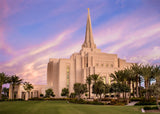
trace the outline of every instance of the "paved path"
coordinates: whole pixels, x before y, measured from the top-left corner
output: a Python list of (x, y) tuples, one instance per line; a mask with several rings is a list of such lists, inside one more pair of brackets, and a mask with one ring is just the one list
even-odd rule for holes
[(136, 101), (132, 102), (125, 106), (133, 106), (139, 101)]

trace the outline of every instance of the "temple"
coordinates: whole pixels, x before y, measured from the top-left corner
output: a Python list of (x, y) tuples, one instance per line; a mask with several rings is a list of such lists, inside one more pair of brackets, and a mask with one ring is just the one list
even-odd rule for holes
[(63, 88), (68, 88), (70, 93), (73, 92), (74, 92), (73, 87), (74, 83), (85, 83), (86, 81), (86, 77), (92, 74), (99, 74), (103, 79), (105, 83), (111, 83), (111, 80), (109, 75), (115, 71), (116, 70), (122, 69), (131, 65), (131, 63), (128, 63), (124, 60), (117, 57), (117, 54), (109, 54), (101, 52), (101, 50), (99, 49), (97, 49), (96, 44), (95, 45), (94, 40), (92, 30), (90, 14), (89, 9), (88, 10), (88, 14), (86, 28), (85, 39), (83, 45), (82, 43), (82, 48), (79, 53), (73, 53), (70, 57), (69, 59), (60, 59), (50, 58), (49, 61), (47, 71), (47, 83), (49, 86), (53, 86), (53, 89), (57, 97), (61, 97), (61, 92)]
[[(55, 94), (55, 97), (61, 97), (61, 92), (63, 88), (68, 88), (70, 93), (74, 92), (73, 87), (75, 83), (85, 83), (86, 81), (86, 77), (92, 74), (99, 74), (103, 79), (104, 83), (108, 83), (109, 84), (111, 83), (110, 74), (117, 70), (123, 69), (130, 66), (131, 64), (122, 59), (118, 58), (117, 54), (110, 54), (102, 52), (101, 52), (100, 48), (99, 50), (94, 42), (94, 40), (92, 30), (90, 14), (89, 9), (88, 10), (88, 14), (86, 27), (85, 38), (84, 42), (81, 49), (78, 53), (73, 53), (68, 59), (64, 59), (50, 58), (48, 63), (47, 70), (47, 85), (34, 85), (34, 89), (31, 91), (30, 96), (33, 97), (40, 97), (40, 94), (45, 94), (45, 90), (49, 88), (52, 88)], [(16, 98), (23, 98), (27, 99), (25, 96), (25, 92), (22, 85), (20, 85), (14, 90), (17, 94)], [(93, 93), (92, 95), (91, 93), (91, 97), (94, 97)], [(10, 93), (10, 98), (12, 98), (12, 96)], [(12, 91), (11, 88), (13, 87), (10, 87), (10, 91)]]

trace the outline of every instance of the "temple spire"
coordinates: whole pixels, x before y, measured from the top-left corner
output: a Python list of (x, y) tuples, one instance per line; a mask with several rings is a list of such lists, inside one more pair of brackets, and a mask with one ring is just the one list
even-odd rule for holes
[(94, 42), (92, 31), (91, 22), (89, 9), (88, 7), (88, 14), (86, 27), (85, 40), (82, 46), (82, 47), (87, 48), (93, 48), (91, 49), (96, 48), (96, 46)]

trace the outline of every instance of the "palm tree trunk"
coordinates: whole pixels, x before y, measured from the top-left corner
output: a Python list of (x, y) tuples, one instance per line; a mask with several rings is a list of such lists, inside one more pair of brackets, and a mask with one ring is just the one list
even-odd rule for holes
[(135, 97), (135, 93), (134, 86), (134, 82), (132, 80), (132, 85), (133, 93), (133, 97)]
[(12, 99), (14, 99), (14, 86), (12, 84)]
[(139, 80), (138, 76), (136, 76), (136, 96), (139, 97), (138, 84)]
[(28, 100), (30, 97), (30, 92), (28, 90)]
[(148, 82), (146, 78), (145, 82), (145, 86), (146, 92), (145, 97), (147, 101), (148, 99), (148, 83), (146, 82)]
[(101, 100), (101, 93), (100, 95), (100, 102)]
[(139, 75), (139, 97), (141, 97), (141, 77)]
[(123, 100), (124, 98), (124, 91), (123, 93)]
[(90, 83), (89, 85), (89, 100), (90, 98)]
[[(128, 83), (129, 85), (130, 90), (131, 88), (131, 81), (129, 81)], [(129, 98), (131, 98), (131, 90), (129, 93)]]
[(0, 85), (0, 101), (2, 98), (2, 85)]

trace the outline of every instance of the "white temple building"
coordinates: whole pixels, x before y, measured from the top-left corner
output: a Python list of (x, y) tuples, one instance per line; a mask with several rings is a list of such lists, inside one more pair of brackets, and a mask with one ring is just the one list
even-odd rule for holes
[[(117, 54), (110, 54), (102, 52), (101, 51), (101, 50), (97, 48), (93, 38), (91, 22), (89, 10), (88, 8), (88, 14), (86, 28), (85, 39), (83, 45), (82, 43), (82, 48), (78, 53), (74, 53), (68, 58), (64, 59), (50, 58), (49, 61), (47, 69), (47, 85), (35, 85), (33, 90), (30, 93), (32, 97), (40, 97), (41, 93), (45, 94), (45, 90), (49, 88), (52, 88), (55, 94), (55, 97), (61, 97), (61, 92), (63, 88), (68, 88), (70, 93), (74, 92), (73, 87), (74, 83), (85, 83), (86, 81), (86, 77), (89, 75), (94, 74), (98, 74), (103, 78), (104, 82), (110, 84), (111, 80), (109, 76), (111, 72), (112, 73), (116, 70), (123, 69), (131, 65), (132, 64), (127, 62), (123, 59), (118, 58)], [(24, 98), (23, 93), (24, 92), (23, 85), (20, 85), (16, 90), (17, 94), (17, 98)], [(13, 95), (10, 95), (10, 99), (11, 97)]]
[(88, 10), (88, 14), (86, 28), (85, 39), (83, 45), (82, 43), (82, 48), (79, 53), (74, 53), (67, 59), (62, 59), (50, 58), (49, 61), (47, 71), (47, 84), (54, 87), (53, 88), (53, 89), (57, 97), (61, 97), (61, 92), (63, 88), (68, 88), (70, 93), (73, 92), (74, 92), (73, 87), (74, 83), (85, 83), (86, 81), (86, 77), (89, 75), (94, 74), (98, 74), (103, 77), (105, 83), (109, 83), (110, 85), (110, 79), (109, 74), (114, 72), (116, 70), (122, 69), (131, 65), (131, 63), (127, 63), (125, 60), (118, 58), (117, 54), (109, 54), (101, 52), (101, 50), (97, 48), (95, 43), (94, 42), (94, 38), (93, 38), (91, 22), (89, 8)]

